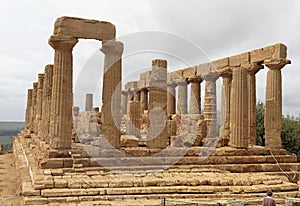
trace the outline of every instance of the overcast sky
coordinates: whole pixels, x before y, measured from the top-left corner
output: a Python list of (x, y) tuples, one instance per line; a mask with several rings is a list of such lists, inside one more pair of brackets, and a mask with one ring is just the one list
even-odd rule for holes
[[(194, 65), (248, 51), (281, 42), (288, 46), (288, 57), (293, 63), (283, 68), (283, 113), (299, 116), (300, 97), (298, 99), (300, 84), (300, 0), (191, 0), (184, 1), (180, 0), (89, 0), (82, 1), (76, 0), (1, 0), (0, 15), (0, 24), (1, 28), (0, 37), (0, 121), (23, 121), (26, 102), (27, 89), (32, 87), (32, 82), (37, 81), (37, 74), (42, 73), (46, 64), (53, 63), (53, 50), (48, 44), (48, 38), (52, 35), (55, 19), (62, 16), (73, 16), (108, 21), (116, 25), (118, 39), (124, 42), (125, 46), (123, 70), (124, 79), (138, 79), (138, 72), (147, 70), (153, 58), (167, 58), (170, 70), (179, 69), (186, 66)], [(95, 94), (95, 106), (99, 106), (101, 90), (103, 55), (99, 50), (101, 43), (94, 40), (82, 40), (74, 47), (74, 90), (76, 95), (75, 104), (82, 107), (83, 101), (82, 95), (86, 92), (91, 92)], [(257, 74), (257, 96), (258, 100), (264, 100), (266, 68)]]

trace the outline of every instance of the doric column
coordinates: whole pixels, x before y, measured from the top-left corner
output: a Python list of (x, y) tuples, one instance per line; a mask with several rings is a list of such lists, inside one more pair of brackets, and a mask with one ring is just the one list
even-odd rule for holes
[(176, 114), (176, 92), (175, 88), (176, 86), (175, 82), (171, 81), (170, 80), (167, 84), (167, 114)]
[(223, 81), (222, 86), (221, 108), (220, 121), (220, 137), (223, 139), (225, 139), (229, 140), (230, 138), (230, 96), (232, 80), (232, 71), (230, 67), (227, 67), (217, 71), (220, 77), (221, 76)]
[(49, 143), (49, 136), (50, 122), (51, 104), (52, 94), (52, 90), (53, 70), (53, 65), (47, 65), (45, 68), (44, 83), (43, 88), (43, 92), (42, 111), (42, 123), (41, 136), (41, 140), (46, 141), (44, 142)]
[(141, 115), (140, 117), (140, 102), (138, 101), (131, 101), (127, 104), (129, 104), (129, 117), (130, 121), (127, 129), (128, 131), (127, 133), (130, 135), (136, 135), (134, 136), (139, 137), (140, 135)]
[(199, 77), (194, 77), (196, 78), (189, 78), (188, 81), (191, 85), (190, 100), (190, 109), (189, 113), (192, 114), (200, 114), (201, 112), (201, 89), (200, 84), (202, 81), (203, 80)]
[(38, 74), (38, 81), (37, 90), (36, 107), (36, 123), (35, 125), (36, 129), (36, 133), (39, 139), (40, 137), (41, 139), (42, 122), (42, 109), (43, 93), (44, 75), (45, 74)]
[(122, 114), (127, 114), (127, 102), (128, 104), (127, 99), (127, 92), (126, 91), (122, 91), (121, 100), (121, 108)]
[(32, 99), (31, 115), (31, 131), (35, 133), (36, 132), (35, 129), (36, 121), (35, 123), (36, 117), (36, 105), (37, 91), (37, 87), (38, 83), (36, 82), (33, 83)]
[(216, 115), (216, 81), (219, 77), (217, 73), (210, 73), (208, 74), (203, 76), (203, 78), (205, 81), (205, 92), (204, 111), (204, 117), (207, 123), (208, 133), (207, 137), (211, 137), (212, 138), (216, 137), (216, 122), (217, 124)]
[(72, 67), (73, 63), (72, 52), (73, 48), (78, 41), (78, 40), (70, 36), (54, 36), (49, 39), (49, 43), (55, 51), (53, 77), (52, 101), (51, 108), (51, 115), (50, 138), (51, 136), (50, 145), (51, 147), (57, 149), (66, 149), (71, 148), (72, 128), (72, 115), (73, 95), (72, 91), (73, 83), (73, 69)]
[(255, 74), (261, 69), (263, 69), (263, 66), (258, 64), (252, 64), (248, 66), (247, 67), (247, 76), (248, 96), (248, 137), (249, 145), (256, 145), (256, 79)]
[(107, 41), (109, 42), (104, 42), (102, 47), (100, 50), (105, 54), (104, 65), (103, 89), (102, 96), (102, 109), (101, 111), (102, 125), (101, 129), (105, 137), (110, 143), (110, 144), (116, 148), (120, 148), (120, 138), (121, 108), (121, 98), (122, 76), (122, 61), (123, 45), (121, 42), (113, 41)]
[(140, 94), (140, 113), (143, 114), (144, 114), (144, 111), (148, 109), (148, 92), (146, 88), (142, 88), (144, 89), (141, 89)]
[(86, 99), (85, 104), (85, 111), (92, 111), (93, 109), (93, 94), (88, 93), (87, 92), (86, 97), (85, 101)]
[(175, 82), (178, 86), (178, 92), (177, 109), (177, 113), (180, 114), (187, 114), (187, 84), (186, 80), (179, 80)]
[(126, 110), (128, 115), (129, 108), (129, 104), (128, 104), (130, 101), (134, 101), (133, 100), (134, 95), (132, 91), (128, 90), (127, 92), (127, 107)]
[(32, 102), (32, 93), (33, 89), (28, 89), (27, 98), (26, 116), (25, 118), (26, 122), (26, 128), (29, 129), (30, 129), (31, 125), (31, 121), (32, 117), (31, 119)]
[(265, 146), (268, 148), (277, 149), (281, 148), (281, 139), (282, 117), (282, 83), (281, 70), (286, 64), (290, 64), (291, 62), (285, 59), (280, 59), (282, 60), (264, 61), (265, 65), (270, 69), (267, 74), (266, 93), (265, 113), (264, 117), (265, 135)]
[(230, 132), (231, 130), (230, 139), (230, 146), (237, 148), (248, 148), (248, 100), (247, 77), (247, 69), (242, 66), (240, 67), (232, 67), (232, 80), (230, 110)]

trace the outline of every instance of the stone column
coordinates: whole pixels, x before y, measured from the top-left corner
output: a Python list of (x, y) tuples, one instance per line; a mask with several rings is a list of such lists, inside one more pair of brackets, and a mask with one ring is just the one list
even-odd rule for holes
[(130, 101), (129, 104), (129, 117), (130, 121), (127, 130), (128, 128), (128, 132), (126, 132), (130, 135), (136, 135), (134, 136), (139, 137), (140, 135), (141, 115), (140, 117), (140, 102), (138, 101)]
[(41, 140), (42, 140), (49, 144), (49, 139), (50, 119), (51, 107), (52, 91), (53, 71), (53, 65), (47, 65), (45, 68), (45, 72), (43, 89), (43, 93), (42, 110), (42, 123), (41, 136)]
[(127, 108), (126, 109), (128, 115), (129, 108), (129, 104), (128, 104), (130, 101), (134, 101), (133, 100), (134, 95), (132, 91), (127, 91)]
[(86, 96), (85, 107), (85, 111), (92, 111), (93, 107), (93, 94), (87, 93)]
[(36, 132), (35, 127), (36, 123), (35, 119), (36, 121), (36, 105), (37, 91), (37, 87), (38, 83), (36, 82), (33, 83), (32, 99), (31, 115), (31, 131), (35, 133)]
[(230, 129), (231, 133), (230, 142), (230, 146), (237, 148), (248, 148), (248, 100), (247, 77), (247, 68), (243, 67), (236, 67), (232, 68), (232, 77), (233, 77), (232, 81), (230, 109)]
[(256, 145), (256, 79), (255, 74), (261, 69), (263, 69), (263, 66), (258, 64), (252, 64), (247, 67), (247, 74), (248, 94), (248, 137), (249, 145)]
[(147, 147), (153, 149), (161, 149), (166, 148), (168, 144), (167, 123), (167, 116), (166, 112), (167, 108), (167, 61), (165, 60), (157, 59), (152, 61), (152, 68), (150, 81), (149, 94), (149, 108), (148, 110), (150, 122), (150, 126), (147, 132)]
[(281, 140), (282, 118), (282, 83), (281, 70), (286, 64), (290, 64), (290, 61), (285, 59), (280, 59), (282, 60), (264, 61), (265, 65), (270, 69), (267, 74), (266, 93), (265, 113), (264, 117), (265, 135), (265, 147), (275, 149), (280, 149), (282, 145), (281, 144)]
[(121, 108), (122, 114), (127, 114), (127, 103), (128, 105), (127, 98), (127, 92), (123, 91), (122, 90), (121, 103)]
[(103, 42), (103, 46), (100, 50), (105, 54), (104, 65), (103, 89), (102, 94), (102, 108), (101, 110), (102, 126), (101, 128), (105, 138), (107, 139), (110, 144), (116, 148), (120, 148), (120, 139), (121, 107), (121, 99), (122, 77), (122, 61), (123, 45), (121, 42), (113, 41), (109, 41), (107, 42)]
[(143, 114), (144, 114), (144, 111), (148, 109), (148, 92), (146, 88), (142, 88), (144, 89), (141, 89), (140, 96), (140, 113)]
[(54, 36), (49, 39), (49, 43), (55, 51), (53, 74), (52, 100), (51, 109), (51, 117), (50, 135), (51, 139), (50, 142), (50, 146), (55, 149), (66, 149), (71, 148), (72, 128), (72, 115), (73, 95), (72, 91), (73, 83), (73, 73), (72, 69), (73, 61), (72, 52), (73, 48), (78, 41), (78, 40), (70, 36)]
[(201, 112), (201, 89), (200, 84), (202, 81), (203, 80), (199, 77), (194, 77), (196, 78), (190, 78), (189, 77), (188, 82), (191, 83), (190, 101), (190, 114), (200, 114)]
[(176, 83), (178, 86), (178, 94), (177, 113), (180, 114), (187, 114), (187, 82), (184, 80), (178, 80), (180, 81), (176, 81)]
[(176, 88), (176, 83), (172, 81), (169, 81), (167, 84), (167, 114), (169, 115), (176, 114), (176, 93), (175, 86)]
[(38, 74), (38, 81), (37, 90), (36, 107), (36, 125), (35, 123), (36, 128), (36, 132), (37, 136), (40, 140), (41, 136), (42, 124), (42, 109), (43, 93), (44, 75), (45, 74)]
[(216, 81), (219, 77), (217, 73), (210, 73), (206, 75), (202, 78), (205, 80), (205, 92), (204, 111), (204, 117), (207, 123), (208, 133), (207, 137), (212, 138), (216, 137), (217, 136), (216, 131), (216, 122), (217, 124), (216, 115)]
[(28, 89), (27, 100), (26, 115), (25, 119), (26, 121), (26, 128), (29, 129), (31, 128), (31, 121), (32, 117), (31, 119), (32, 102), (32, 95), (33, 89)]
[(137, 89), (134, 93), (133, 101), (140, 101), (141, 92), (138, 90)]
[(227, 67), (218, 71), (219, 76), (221, 76), (223, 80), (222, 87), (222, 93), (221, 106), (220, 125), (220, 137), (229, 141), (230, 137), (230, 101), (231, 103), (230, 98), (232, 79), (232, 72), (231, 68)]

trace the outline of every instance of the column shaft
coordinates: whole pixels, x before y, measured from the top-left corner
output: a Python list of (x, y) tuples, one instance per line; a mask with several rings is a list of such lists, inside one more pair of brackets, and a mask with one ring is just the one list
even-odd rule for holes
[(37, 95), (36, 106), (36, 124), (37, 130), (36, 128), (36, 133), (39, 139), (41, 139), (42, 121), (42, 112), (43, 96), (43, 92), (44, 78), (44, 74), (39, 74), (38, 77)]
[(31, 126), (31, 121), (32, 117), (31, 119), (32, 102), (32, 94), (33, 90), (32, 89), (28, 89), (27, 100), (26, 115), (25, 119), (26, 121), (26, 127), (28, 130)]
[(230, 98), (231, 86), (232, 80), (232, 76), (230, 75), (226, 76), (223, 76), (222, 93), (221, 111), (220, 122), (220, 136), (229, 140), (230, 122), (230, 102), (231, 104)]
[(140, 113), (143, 114), (144, 114), (144, 111), (148, 109), (148, 96), (147, 91), (146, 89), (142, 89), (140, 95)]
[(187, 114), (187, 82), (184, 80), (180, 80), (182, 81), (177, 82), (178, 88), (178, 96), (177, 113), (180, 114)]
[(128, 104), (127, 99), (127, 92), (123, 91), (122, 90), (121, 102), (121, 106), (122, 114), (127, 114), (127, 102)]
[(190, 101), (190, 114), (200, 114), (201, 112), (201, 86), (200, 88), (201, 79), (199, 78), (192, 78), (194, 79), (189, 79), (189, 81), (191, 84)]
[(35, 122), (36, 116), (36, 105), (37, 89), (37, 85), (38, 83), (36, 82), (34, 83), (33, 84), (32, 100), (31, 115), (31, 131), (35, 133), (35, 131), (36, 133), (35, 128), (36, 123), (35, 125), (36, 120)]
[(87, 93), (86, 95), (85, 110), (86, 111), (92, 111), (93, 109), (93, 94), (91, 94)]
[(167, 114), (176, 114), (176, 89), (175, 91), (176, 84), (172, 82), (170, 82), (169, 84), (168, 82), (167, 89)]

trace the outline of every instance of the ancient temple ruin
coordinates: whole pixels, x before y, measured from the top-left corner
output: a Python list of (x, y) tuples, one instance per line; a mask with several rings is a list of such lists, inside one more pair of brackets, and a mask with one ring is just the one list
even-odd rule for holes
[[(123, 44), (115, 40), (116, 36), (115, 26), (108, 22), (67, 17), (60, 17), (55, 23), (53, 34), (48, 41), (55, 53), (54, 64), (46, 66), (44, 74), (38, 74), (38, 81), (33, 83), (33, 88), (28, 90), (28, 96), (26, 112), (26, 127), (14, 140), (14, 152), (20, 173), (21, 192), (24, 197), (24, 205), (35, 205), (61, 203), (72, 205), (80, 204), (85, 205), (102, 204), (123, 205), (159, 205), (164, 201), (171, 203), (189, 202), (191, 206), (199, 203), (216, 204), (217, 202), (230, 205), (232, 201), (257, 204), (267, 189), (272, 189), (278, 202), (284, 202), (287, 198), (299, 196), (299, 188), (297, 184), (299, 164), (296, 155), (287, 154), (281, 145), (282, 97), (282, 82), (281, 69), (292, 62), (287, 59), (287, 47), (280, 43), (240, 54), (178, 70), (168, 73), (168, 60), (152, 59), (151, 70), (140, 74), (140, 78), (131, 82), (123, 82), (124, 87), (122, 90), (122, 60)], [(86, 94), (85, 111), (81, 112), (73, 103), (72, 49), (80, 39), (95, 39), (103, 42), (100, 50), (105, 54), (101, 112), (93, 106), (93, 94)], [(266, 81), (265, 138), (265, 147), (256, 146), (256, 74), (263, 68), (268, 69)], [(221, 101), (220, 135), (217, 131), (217, 101)], [(222, 79), (222, 98), (217, 100), (216, 83), (217, 79)], [(205, 91), (201, 91), (201, 84), (205, 84)], [(205, 93), (205, 98), (201, 100), (201, 92)], [(204, 108), (200, 107), (204, 100)]]

